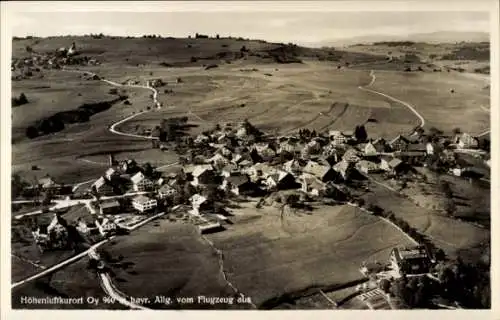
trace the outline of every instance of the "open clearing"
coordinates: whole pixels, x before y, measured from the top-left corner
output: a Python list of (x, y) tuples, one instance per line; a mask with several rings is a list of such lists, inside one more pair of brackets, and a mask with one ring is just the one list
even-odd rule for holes
[[(239, 291), (252, 298), (253, 302), (258, 305), (266, 300), (290, 291), (300, 290), (310, 286), (343, 283), (360, 278), (359, 266), (365, 260), (386, 261), (392, 247), (399, 245), (411, 245), (410, 241), (400, 232), (379, 219), (350, 206), (322, 207), (309, 214), (288, 213), (282, 222), (278, 209), (269, 207), (257, 211), (248, 203), (243, 208), (234, 210), (233, 223), (224, 232), (206, 235), (223, 254), (225, 271), (228, 279)], [(142, 296), (153, 296), (166, 293), (178, 296), (189, 294), (219, 295), (232, 293), (222, 280), (218, 264), (218, 257), (196, 231), (191, 226), (160, 220), (156, 225), (146, 226), (113, 244), (107, 244), (103, 247), (114, 256), (123, 255), (127, 261), (133, 262), (134, 276), (122, 271), (115, 271), (123, 281), (117, 285), (125, 293), (132, 293)]]

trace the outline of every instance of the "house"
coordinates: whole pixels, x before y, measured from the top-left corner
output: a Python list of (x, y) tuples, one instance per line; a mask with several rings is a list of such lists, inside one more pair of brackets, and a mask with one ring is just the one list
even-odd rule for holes
[(329, 165), (321, 164), (317, 162), (313, 161), (309, 161), (306, 165), (303, 170), (303, 172), (308, 173), (314, 176), (320, 180), (324, 182), (325, 182), (337, 179), (337, 175), (334, 171)]
[(158, 189), (158, 197), (161, 199), (170, 199), (174, 197), (177, 193), (177, 190), (172, 186), (168, 184), (166, 184), (164, 185)]
[(338, 162), (339, 154), (338, 150), (336, 145), (332, 143), (328, 143), (323, 149), (323, 153), (322, 151), (323, 156), (327, 158), (331, 157), (335, 157), (335, 159), (338, 159), (334, 162)]
[(263, 178), (267, 178), (270, 174), (276, 173), (276, 169), (272, 167), (265, 163), (256, 163), (256, 164), (250, 167), (243, 171), (246, 173), (250, 176), (253, 181)]
[(385, 152), (386, 148), (386, 142), (383, 138), (379, 138), (374, 141), (370, 141), (364, 146), (363, 151), (363, 152), (365, 156), (373, 156)]
[(192, 185), (196, 186), (206, 184), (210, 184), (215, 183), (215, 173), (213, 167), (210, 165), (197, 165), (191, 174), (193, 178)]
[(104, 217), (100, 217), (98, 218), (97, 218), (95, 223), (99, 231), (102, 236), (107, 236), (112, 234), (116, 232), (118, 228), (117, 224), (115, 222), (108, 218)]
[(141, 213), (144, 213), (153, 210), (157, 207), (157, 200), (155, 199), (150, 198), (143, 195), (140, 195), (133, 198), (132, 203), (133, 208), (137, 210)]
[(217, 139), (217, 143), (220, 144), (227, 146), (229, 146), (233, 145), (234, 139), (234, 137), (229, 135), (230, 134), (221, 134)]
[(322, 196), (325, 194), (326, 190), (326, 184), (322, 181), (316, 177), (310, 174), (307, 173), (301, 174), (298, 179), (298, 180), (301, 185), (301, 190), (304, 192), (313, 196)]
[(106, 170), (104, 177), (108, 180), (111, 181), (116, 177), (120, 175), (119, 174), (114, 168), (108, 168), (110, 169)]
[(295, 188), (298, 185), (295, 181), (295, 177), (291, 174), (289, 172), (278, 170), (278, 171), (272, 174), (270, 174), (264, 182), (265, 185), (270, 189), (286, 190)]
[(279, 143), (277, 151), (279, 153), (290, 153), (294, 154), (300, 152), (303, 147), (301, 144), (296, 141), (290, 140), (292, 139), (286, 139), (288, 140)]
[(457, 147), (461, 149), (473, 149), (478, 148), (479, 144), (479, 142), (477, 138), (472, 136), (471, 135), (466, 133), (462, 133), (461, 135), (456, 138)]
[(294, 159), (288, 161), (283, 164), (283, 168), (284, 170), (293, 174), (295, 174), (301, 171), (302, 170), (302, 166), (300, 162), (298, 160)]
[(350, 149), (347, 149), (342, 157), (342, 161), (344, 161), (350, 163), (355, 163), (359, 161), (360, 160), (359, 153), (358, 151), (353, 148), (348, 148)]
[(391, 267), (397, 276), (400, 277), (404, 275), (408, 276), (421, 275), (428, 273), (430, 269), (431, 265), (431, 261), (425, 248), (421, 246), (411, 248), (393, 248), (390, 254), (390, 263)]
[(101, 177), (92, 184), (91, 189), (96, 191), (97, 192), (102, 195), (112, 194), (113, 192), (113, 187), (110, 182), (110, 181), (106, 179), (107, 178), (101, 176)]
[(336, 130), (330, 130), (329, 133), (329, 137), (333, 144), (336, 145), (340, 145), (345, 144), (348, 142), (348, 138), (341, 132)]
[(131, 182), (132, 182), (134, 191), (139, 192), (148, 191), (152, 189), (154, 185), (154, 183), (141, 172), (137, 172), (133, 177), (132, 175)]
[(221, 176), (226, 177), (227, 177), (239, 172), (238, 170), (238, 166), (237, 165), (233, 163), (229, 163), (221, 169)]
[(99, 230), (97, 226), (93, 217), (86, 217), (82, 218), (78, 218), (76, 227), (77, 231), (84, 235), (90, 235), (99, 233)]
[(210, 139), (207, 135), (203, 134), (199, 134), (194, 140), (194, 143), (198, 145), (202, 144), (207, 143)]
[(394, 151), (402, 151), (406, 150), (407, 146), (410, 144), (410, 140), (407, 138), (401, 135), (398, 135), (398, 136), (389, 142), (389, 147)]
[(244, 153), (239, 153), (233, 156), (233, 157), (231, 160), (231, 162), (236, 164), (241, 165), (241, 162), (245, 161), (249, 162), (253, 164), (252, 159), (249, 152), (242, 152)]
[(211, 201), (204, 196), (203, 196), (199, 194), (193, 194), (195, 195), (191, 196), (190, 201), (192, 204), (193, 209), (191, 212), (196, 215), (200, 215), (201, 210), (202, 211), (207, 210), (211, 207)]
[(216, 153), (221, 155), (227, 158), (232, 158), (233, 151), (226, 146), (220, 146), (216, 152)]
[(257, 152), (258, 155), (265, 159), (269, 159), (275, 157), (276, 155), (276, 151), (271, 147), (269, 143), (259, 143), (253, 145), (253, 149)]
[(231, 192), (236, 195), (245, 194), (251, 193), (256, 190), (256, 184), (252, 183), (247, 175), (243, 174), (235, 174), (225, 178), (221, 187), (225, 190), (229, 190)]
[(344, 161), (342, 160), (333, 166), (332, 169), (339, 174), (342, 178), (342, 179), (346, 180), (350, 179), (354, 169), (354, 164), (351, 162)]
[(405, 162), (412, 165), (421, 164), (425, 159), (427, 155), (427, 147), (426, 145), (421, 143), (416, 143), (418, 144), (409, 144), (406, 149), (406, 150), (394, 152), (394, 156), (395, 156), (399, 158)]
[(109, 201), (104, 201), (99, 204), (99, 211), (101, 215), (114, 214), (118, 213), (121, 207), (119, 202), (116, 200), (107, 200)]
[(404, 164), (400, 159), (396, 158), (386, 157), (385, 156), (381, 158), (380, 168), (385, 171), (395, 173), (399, 173), (403, 170)]
[(230, 161), (225, 157), (222, 154), (216, 153), (214, 156), (206, 160), (206, 162), (211, 164), (214, 166), (224, 166), (230, 163)]
[(121, 165), (121, 168), (124, 173), (129, 173), (131, 174), (137, 172), (138, 168), (138, 166), (134, 159), (128, 159), (124, 161), (123, 161)]
[(357, 170), (363, 173), (368, 174), (374, 173), (380, 171), (380, 166), (375, 163), (370, 161), (364, 160), (362, 160), (357, 163), (356, 164), (355, 166)]
[(53, 179), (53, 178), (48, 175), (44, 177), (39, 179), (38, 181), (38, 185), (40, 185), (42, 189), (47, 190), (55, 188), (58, 186), (54, 180)]
[(37, 245), (41, 251), (53, 249), (59, 249), (66, 248), (69, 243), (68, 235), (67, 222), (56, 213), (53, 218), (49, 224), (41, 224), (36, 227), (32, 232), (33, 237)]
[(307, 153), (311, 155), (312, 154), (318, 154), (321, 152), (322, 148), (321, 144), (317, 140), (313, 140), (306, 144), (306, 145), (304, 149), (302, 150), (307, 150)]

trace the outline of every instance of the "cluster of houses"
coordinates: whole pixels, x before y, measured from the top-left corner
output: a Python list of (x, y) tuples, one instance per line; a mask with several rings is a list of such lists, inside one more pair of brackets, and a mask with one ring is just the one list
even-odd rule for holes
[[(181, 156), (182, 170), (164, 176), (148, 165), (142, 166), (130, 158), (119, 163), (110, 155), (109, 168), (90, 186), (90, 193), (95, 197), (96, 209), (90, 210), (94, 217), (89, 221), (78, 221), (78, 230), (85, 234), (93, 231), (106, 235), (117, 228), (112, 216), (118, 213), (133, 212), (140, 215), (152, 213), (169, 206), (181, 204), (192, 206), (190, 213), (198, 219), (200, 229), (219, 226), (216, 222), (203, 218), (216, 212), (216, 203), (226, 196), (240, 196), (261, 197), (280, 190), (295, 190), (317, 198), (326, 197), (338, 201), (346, 201), (348, 192), (341, 186), (375, 173), (383, 173), (395, 177), (402, 176), (415, 165), (426, 165), (427, 159), (438, 157), (454, 163), (458, 166), (454, 153), (449, 146), (466, 149), (477, 148), (477, 139), (466, 134), (459, 135), (455, 140), (446, 142), (438, 139), (423, 144), (417, 137), (405, 137), (400, 135), (389, 141), (382, 139), (358, 141), (352, 133), (332, 130), (326, 135), (266, 137), (246, 121), (237, 125), (228, 123), (203, 133), (188, 141), (190, 151)], [(41, 183), (44, 188), (54, 187), (54, 181), (47, 178)]]
[(67, 48), (63, 47), (58, 49), (54, 52), (49, 52), (39, 53), (35, 52), (31, 49), (29, 49), (29, 57), (17, 58), (13, 58), (11, 62), (12, 80), (19, 80), (32, 77), (36, 73), (41, 71), (41, 69), (60, 69), (65, 65), (71, 64), (86, 65), (98, 65), (100, 64), (96, 59), (85, 56), (78, 56), (78, 52), (74, 41), (71, 46)]

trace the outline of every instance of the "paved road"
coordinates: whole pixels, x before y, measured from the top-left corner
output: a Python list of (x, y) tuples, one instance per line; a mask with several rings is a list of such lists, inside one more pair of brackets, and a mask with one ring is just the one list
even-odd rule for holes
[(11, 290), (19, 286), (27, 283), (41, 278), (59, 270), (68, 265), (74, 262), (87, 255), (88, 255), (89, 251), (94, 250), (108, 241), (114, 237), (110, 237), (109, 239), (102, 240), (88, 249), (72, 257), (53, 266), (48, 268), (41, 272), (28, 278), (18, 282), (11, 285)]
[(393, 97), (387, 94), (374, 90), (367, 88), (368, 87), (372, 86), (376, 79), (376, 77), (373, 70), (371, 70), (370, 73), (371, 78), (372, 78), (369, 84), (365, 86), (358, 86), (359, 89), (376, 94), (380, 95), (389, 99), (393, 101), (401, 104), (409, 109), (418, 117), (420, 122), (419, 127), (423, 127), (425, 124), (425, 120), (422, 116), (422, 115), (418, 113), (412, 105), (407, 102), (401, 100)]

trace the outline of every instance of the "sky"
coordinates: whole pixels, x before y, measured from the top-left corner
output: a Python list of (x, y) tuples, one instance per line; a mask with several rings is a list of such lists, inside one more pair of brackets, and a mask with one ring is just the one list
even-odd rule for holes
[(168, 12), (17, 12), (11, 16), (13, 37), (31, 35), (40, 37), (62, 35), (80, 35), (92, 33), (100, 33), (117, 36), (140, 36), (144, 34), (155, 34), (164, 36), (183, 37), (197, 33), (225, 36), (234, 36), (278, 42), (293, 42), (299, 44), (306, 44), (369, 35), (389, 35), (399, 36), (416, 33), (427, 33), (441, 31), (457, 31), (490, 32), (489, 13), (485, 11), (436, 11), (432, 12), (420, 11), (371, 12), (293, 11), (250, 11), (202, 12), (198, 11)]

